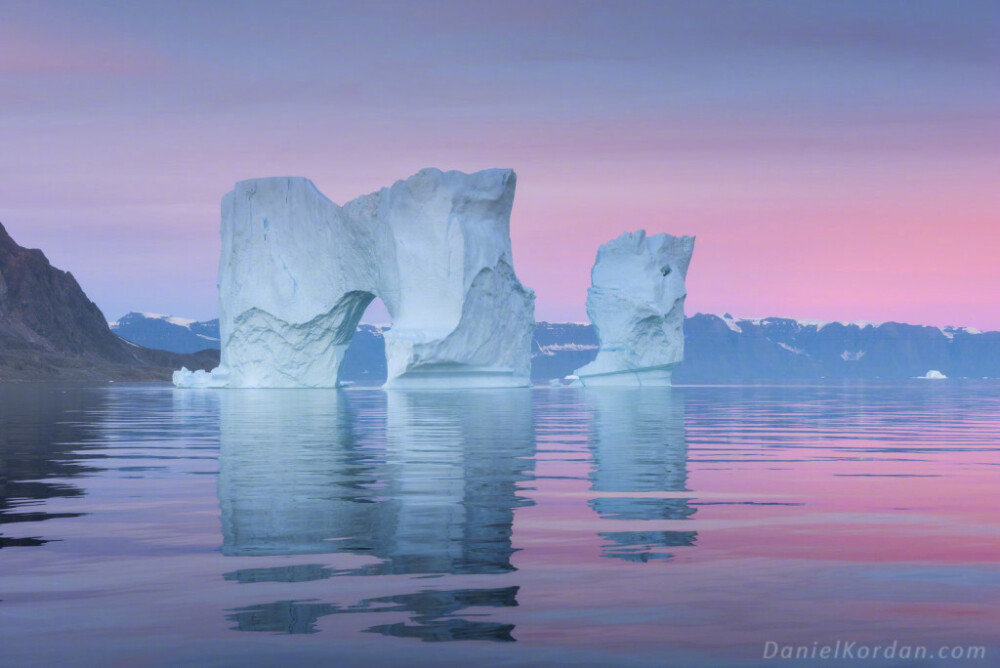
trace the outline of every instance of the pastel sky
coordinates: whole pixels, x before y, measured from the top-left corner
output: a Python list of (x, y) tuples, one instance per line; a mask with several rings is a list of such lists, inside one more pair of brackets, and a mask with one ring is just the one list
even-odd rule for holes
[(904, 322), (1000, 329), (1000, 3), (989, 0), (646, 2), (268, 2), (0, 1), (0, 220), (20, 244), (43, 249), (55, 265), (71, 271), (110, 319), (136, 309), (200, 318), (216, 317), (219, 199), (240, 178), (306, 175), (330, 198), (341, 203), (430, 166), (468, 171), (511, 166), (519, 175), (512, 225), (515, 264), (522, 282), (536, 290), (538, 320), (584, 320), (589, 273), (598, 245), (628, 229), (698, 235), (686, 310), (744, 315)]

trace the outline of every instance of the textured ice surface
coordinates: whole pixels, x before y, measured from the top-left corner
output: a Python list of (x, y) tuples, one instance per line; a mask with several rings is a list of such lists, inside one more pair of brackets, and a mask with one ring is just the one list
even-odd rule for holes
[(575, 371), (583, 385), (669, 385), (672, 369), (682, 361), (684, 348), (684, 303), (686, 295), (685, 279), (694, 246), (695, 237), (658, 234), (647, 237), (644, 230), (633, 233), (626, 233), (600, 247), (591, 275), (592, 285), (588, 291), (587, 310), (599, 338), (600, 346), (596, 360)]
[(180, 387), (331, 387), (337, 384), (339, 367), (362, 313), (373, 299), (380, 297), (392, 317), (392, 327), (385, 335), (389, 387), (505, 387), (529, 385), (531, 335), (534, 324), (534, 293), (520, 284), (513, 269), (509, 228), (516, 178), (512, 170), (491, 169), (471, 174), (425, 169), (410, 178), (338, 207), (305, 178), (265, 178), (241, 182), (222, 199), (222, 250), (219, 270), (221, 363), (212, 373), (174, 372), (174, 384)]

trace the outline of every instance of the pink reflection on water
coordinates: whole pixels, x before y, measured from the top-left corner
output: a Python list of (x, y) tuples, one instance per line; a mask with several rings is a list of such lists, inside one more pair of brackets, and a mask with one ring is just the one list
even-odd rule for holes
[[(596, 463), (589, 455), (600, 455), (601, 411), (591, 413), (592, 432), (571, 440), (562, 435), (538, 439), (536, 504), (516, 512), (515, 565), (536, 575), (520, 592), (520, 638), (549, 644), (657, 650), (665, 646), (695, 650), (711, 647), (731, 658), (759, 657), (765, 639), (797, 644), (832, 643), (841, 638), (884, 645), (893, 640), (935, 647), (994, 638), (1000, 610), (997, 598), (1000, 500), (995, 492), (1000, 455), (996, 448), (996, 412), (981, 419), (959, 403), (918, 396), (908, 414), (897, 406), (888, 411), (824, 416), (819, 404), (798, 406), (773, 425), (734, 398), (718, 402), (706, 416), (696, 387), (677, 392), (685, 398), (686, 487), (666, 492), (622, 490), (619, 497), (635, 501), (682, 498), (696, 511), (684, 519), (623, 520), (603, 518), (593, 511), (593, 500), (615, 496), (614, 492), (592, 490)], [(652, 546), (650, 553), (671, 557), (630, 563), (608, 558), (606, 534), (618, 531), (643, 531), (655, 542), (657, 532), (696, 532), (693, 545)], [(641, 413), (618, 417), (640, 423), (651, 415)], [(642, 439), (642, 434), (627, 429), (617, 434)], [(544, 629), (531, 622), (543, 617)], [(637, 447), (623, 439), (621, 448)]]

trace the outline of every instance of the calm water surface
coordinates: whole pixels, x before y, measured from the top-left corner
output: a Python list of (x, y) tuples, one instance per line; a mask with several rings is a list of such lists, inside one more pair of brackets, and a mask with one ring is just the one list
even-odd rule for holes
[[(915, 381), (901, 384), (776, 387), (679, 387), (664, 390), (560, 389), (410, 393), (373, 391), (176, 391), (165, 385), (54, 386), (0, 384), (0, 665), (284, 665), (292, 662), (347, 665), (790, 665), (764, 659), (765, 642), (809, 647), (845, 642), (861, 645), (986, 646), (987, 658), (974, 665), (1000, 665), (1000, 384), (983, 381)], [(971, 663), (933, 658), (920, 662), (868, 660), (863, 665), (965, 665)]]

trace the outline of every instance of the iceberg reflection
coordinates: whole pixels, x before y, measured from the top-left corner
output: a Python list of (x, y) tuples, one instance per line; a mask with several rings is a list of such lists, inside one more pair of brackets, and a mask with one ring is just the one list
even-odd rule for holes
[(513, 607), (518, 605), (516, 600), (517, 586), (494, 589), (435, 591), (429, 590), (416, 593), (367, 599), (353, 606), (340, 606), (312, 601), (282, 601), (232, 610), (227, 619), (236, 623), (235, 630), (294, 634), (317, 633), (316, 623), (320, 617), (337, 614), (380, 613), (409, 613), (414, 624), (398, 623), (372, 626), (365, 631), (394, 637), (415, 638), (428, 642), (464, 640), (516, 641), (511, 634), (515, 625), (493, 622), (461, 619), (452, 615), (468, 608), (499, 607)]
[[(668, 387), (616, 388), (589, 388), (584, 395), (593, 415), (590, 444), (594, 465), (591, 476), (592, 490), (605, 494), (590, 501), (590, 505), (602, 518), (612, 520), (684, 520), (696, 512), (687, 498), (663, 498), (652, 495), (637, 496), (633, 493), (687, 492), (687, 449), (685, 437), (683, 395)], [(673, 558), (673, 554), (659, 548), (691, 546), (696, 543), (697, 531), (611, 531), (598, 534), (606, 541), (602, 546), (602, 556), (633, 561)]]
[(382, 559), (375, 573), (493, 573), (511, 571), (513, 509), (528, 502), (518, 495), (518, 483), (530, 476), (534, 453), (529, 392), (496, 391), (407, 393), (345, 392), (314, 390), (249, 390), (222, 393), (219, 485), (224, 555), (241, 556), (352, 552)]
[[(247, 390), (221, 393), (220, 467), (218, 485), (224, 555), (237, 557), (345, 553), (374, 558), (368, 565), (343, 570), (316, 563), (244, 568), (225, 574), (225, 579), (243, 584), (265, 582), (313, 582), (337, 576), (412, 574), (503, 574), (511, 571), (513, 510), (531, 502), (519, 495), (518, 485), (531, 477), (535, 453), (530, 391), (411, 392), (294, 390)], [(226, 616), (241, 630), (311, 634), (319, 617), (342, 613), (411, 612), (411, 622), (374, 626), (368, 630), (393, 636), (437, 640), (480, 639), (510, 641), (513, 625), (460, 619), (453, 614), (467, 607), (506, 607), (516, 605), (516, 587), (430, 591), (367, 600), (347, 607), (304, 598), (231, 609)]]

